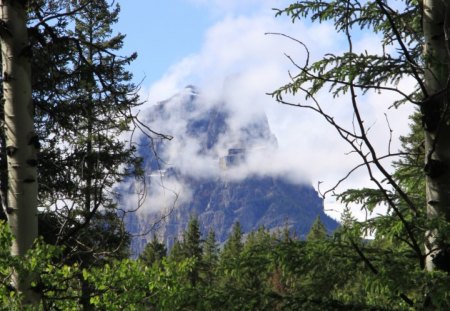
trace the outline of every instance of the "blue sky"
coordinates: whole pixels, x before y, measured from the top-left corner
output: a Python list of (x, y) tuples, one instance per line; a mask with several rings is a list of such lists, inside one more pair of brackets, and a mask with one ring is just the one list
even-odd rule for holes
[[(286, 17), (275, 18), (271, 8), (287, 6), (291, 1), (283, 0), (119, 0), (122, 10), (117, 30), (127, 35), (123, 53), (138, 52), (139, 58), (129, 69), (134, 74), (136, 82), (143, 80), (141, 95), (148, 105), (152, 105), (173, 95), (189, 84), (196, 84), (213, 101), (226, 101), (234, 112), (236, 123), (248, 121), (261, 109), (267, 114), (271, 129), (278, 139), (279, 149), (275, 157), (270, 163), (271, 169), (289, 173), (300, 181), (308, 180), (314, 185), (323, 180), (322, 190), (331, 186), (359, 161), (340, 140), (337, 134), (319, 117), (305, 110), (282, 106), (265, 94), (289, 81), (289, 72), (295, 73), (295, 69), (284, 54), (291, 56), (301, 65), (305, 60), (305, 51), (299, 44), (281, 37), (265, 35), (266, 32), (281, 32), (299, 39), (308, 46), (312, 59), (317, 59), (329, 52), (338, 53), (345, 51), (345, 39), (336, 35), (331, 24), (317, 25), (299, 21), (294, 24)], [(378, 94), (370, 93), (362, 99), (362, 109), (368, 124), (372, 124), (371, 136), (382, 154), (386, 151), (390, 132), (386, 125), (384, 113), (388, 114), (394, 135), (394, 142), (392, 148), (396, 147), (395, 137), (408, 131), (407, 122), (395, 122), (404, 119), (411, 109), (386, 110), (393, 98), (392, 94)], [(350, 129), (352, 128), (352, 112), (345, 98), (335, 99), (324, 91), (318, 98), (328, 112)], [(380, 39), (370, 34), (358, 35), (354, 43), (354, 50), (381, 52)], [(367, 185), (365, 172), (361, 171), (340, 188)], [(336, 205), (332, 197), (326, 200), (326, 208), (335, 209)], [(192, 162), (193, 156), (185, 151), (184, 156), (189, 156)], [(303, 99), (297, 96), (293, 102)]]
[(197, 51), (201, 45), (205, 30), (215, 21), (205, 8), (185, 0), (171, 0), (167, 1), (155, 0), (143, 0), (125, 1), (119, 1), (121, 8), (121, 12), (117, 29), (127, 35), (125, 42), (124, 53), (138, 52), (139, 58), (129, 68), (134, 74), (137, 82), (145, 77), (145, 84), (149, 84), (160, 78), (170, 65), (179, 61), (185, 56)]

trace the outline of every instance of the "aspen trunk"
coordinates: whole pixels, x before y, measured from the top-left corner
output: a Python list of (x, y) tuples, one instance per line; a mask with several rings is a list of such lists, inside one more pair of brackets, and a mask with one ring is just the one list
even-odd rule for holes
[[(446, 44), (446, 34), (445, 27), (447, 27), (446, 17), (450, 16), (449, 7), (441, 0), (424, 0), (423, 24), (425, 41), (424, 52), (427, 65), (425, 76), (425, 83), (428, 93), (422, 105), (425, 129), (425, 139), (426, 159), (425, 170), (427, 175), (426, 180), (427, 213), (429, 218), (444, 217), (450, 221), (450, 127), (449, 123), (450, 117), (448, 86), (448, 75), (449, 57)], [(427, 254), (426, 261), (426, 270), (431, 271), (436, 268), (434, 258), (441, 250), (441, 246), (435, 243), (438, 232), (434, 229), (427, 232), (428, 241), (426, 248)]]
[[(16, 256), (23, 256), (31, 247), (37, 235), (37, 150), (39, 146), (38, 139), (34, 131), (33, 120), (34, 108), (31, 93), (31, 49), (29, 43), (26, 24), (27, 18), (26, 1), (10, 0), (1, 0), (0, 32), (2, 60), (3, 91), (4, 105), (4, 128), (6, 139), (6, 144), (8, 179), (6, 205), (7, 218), (14, 238), (11, 253)], [(36, 302), (37, 297), (30, 289), (30, 277), (25, 275), (15, 275), (13, 279), (14, 287), (24, 295), (25, 303), (31, 303)]]

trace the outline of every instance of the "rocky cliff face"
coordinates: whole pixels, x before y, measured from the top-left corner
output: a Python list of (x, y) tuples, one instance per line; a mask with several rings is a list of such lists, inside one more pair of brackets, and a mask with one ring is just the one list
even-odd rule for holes
[[(256, 114), (245, 120), (236, 116), (222, 103), (212, 105), (203, 101), (195, 88), (187, 87), (183, 92), (166, 101), (160, 103), (146, 112), (147, 121), (152, 128), (174, 136), (173, 141), (154, 140), (150, 142), (143, 138), (140, 145), (140, 151), (143, 156), (146, 173), (146, 198), (138, 212), (128, 214), (126, 221), (127, 229), (134, 234), (145, 234), (133, 240), (132, 247), (135, 254), (139, 253), (155, 231), (169, 247), (175, 239), (180, 238), (191, 216), (197, 217), (201, 223), (204, 234), (213, 229), (219, 242), (225, 241), (234, 223), (239, 221), (245, 233), (263, 226), (271, 230), (281, 230), (287, 226), (301, 237), (307, 234), (316, 217), (320, 216), (323, 223), (332, 232), (338, 225), (323, 212), (323, 202), (311, 185), (292, 182), (281, 173), (270, 173), (265, 169), (272, 163), (264, 161), (270, 153), (275, 152), (277, 144), (264, 114)], [(123, 204), (131, 206), (138, 199), (131, 199), (134, 190), (138, 188), (134, 183), (127, 189), (122, 189)]]

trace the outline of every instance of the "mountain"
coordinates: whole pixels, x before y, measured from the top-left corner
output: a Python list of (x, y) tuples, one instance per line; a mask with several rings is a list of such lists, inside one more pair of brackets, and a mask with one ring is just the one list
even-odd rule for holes
[(339, 224), (324, 213), (322, 200), (311, 185), (291, 180), (286, 172), (276, 170), (273, 155), (277, 150), (277, 140), (270, 130), (266, 115), (256, 110), (247, 116), (238, 113), (225, 102), (212, 103), (205, 99), (195, 87), (189, 85), (183, 91), (169, 99), (154, 106), (144, 113), (147, 125), (154, 130), (173, 136), (172, 140), (142, 137), (139, 143), (139, 151), (143, 158), (145, 171), (144, 184), (129, 183), (127, 188), (121, 188), (122, 204), (131, 210), (139, 201), (142, 205), (136, 213), (128, 213), (126, 219), (127, 230), (137, 236), (132, 242), (133, 254), (139, 254), (154, 232), (170, 247), (175, 240), (180, 238), (190, 218), (194, 216), (198, 218), (204, 235), (210, 230), (215, 231), (218, 242), (224, 242), (229, 234), (234, 223), (239, 221), (244, 232), (249, 232), (263, 226), (270, 230), (282, 230), (287, 227), (301, 238), (306, 235), (315, 219), (319, 216), (328, 230), (333, 231)]

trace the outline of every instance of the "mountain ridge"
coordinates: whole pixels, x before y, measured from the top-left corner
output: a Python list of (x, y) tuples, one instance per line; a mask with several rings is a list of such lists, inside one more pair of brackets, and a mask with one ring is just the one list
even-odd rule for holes
[[(306, 235), (315, 219), (319, 216), (329, 232), (334, 230), (339, 224), (324, 213), (323, 201), (311, 185), (296, 183), (281, 173), (266, 172), (273, 164), (268, 160), (277, 148), (277, 139), (270, 130), (267, 118), (264, 113), (258, 113), (242, 122), (242, 118), (228, 108), (225, 102), (213, 104), (207, 102), (195, 87), (189, 86), (180, 93), (154, 106), (145, 113), (149, 127), (160, 127), (174, 137), (173, 141), (151, 141), (158, 156), (142, 147), (139, 151), (144, 159), (148, 197), (138, 213), (125, 219), (127, 230), (133, 234), (140, 234), (151, 229), (154, 223), (152, 232), (132, 241), (132, 252), (138, 255), (154, 233), (170, 248), (174, 241), (181, 238), (189, 220), (193, 216), (198, 218), (202, 233), (206, 236), (208, 230), (214, 230), (219, 243), (224, 243), (234, 223), (239, 221), (245, 234), (262, 226), (269, 230), (280, 230), (287, 227), (301, 238)], [(166, 206), (155, 208), (162, 199), (171, 195), (173, 200), (166, 200)]]

